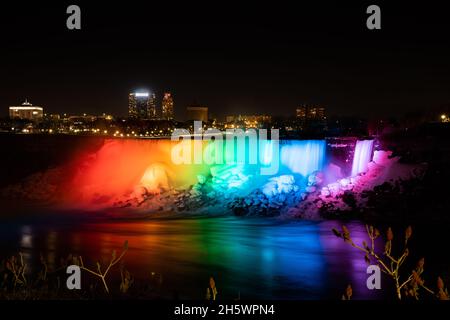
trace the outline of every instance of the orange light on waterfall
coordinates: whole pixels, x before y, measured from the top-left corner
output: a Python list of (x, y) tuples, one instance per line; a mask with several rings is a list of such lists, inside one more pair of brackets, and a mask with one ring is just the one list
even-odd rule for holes
[(68, 205), (81, 206), (88, 208), (107, 207), (134, 196), (134, 192), (139, 192), (144, 188), (149, 192), (155, 193), (172, 188), (183, 188), (197, 183), (197, 175), (206, 175), (209, 171), (208, 166), (176, 165), (171, 161), (172, 148), (175, 143), (168, 141), (155, 141), (135, 139), (106, 139), (104, 145), (96, 152), (96, 156), (87, 158), (83, 155), (79, 160), (80, 166), (74, 178), (68, 183), (67, 188), (71, 191), (66, 193), (67, 197), (66, 201)]

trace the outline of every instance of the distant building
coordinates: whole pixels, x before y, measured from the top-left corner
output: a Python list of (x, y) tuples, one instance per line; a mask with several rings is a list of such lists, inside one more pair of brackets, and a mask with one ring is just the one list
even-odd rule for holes
[(44, 115), (43, 110), (43, 108), (39, 106), (34, 106), (26, 100), (21, 106), (10, 106), (9, 109), (9, 117), (12, 119), (23, 119), (35, 121), (38, 121), (42, 119)]
[(236, 117), (237, 116), (233, 116), (234, 115), (230, 116), (226, 116), (226, 122), (229, 123), (234, 122)]
[(67, 121), (79, 124), (89, 123), (94, 122), (97, 118), (96, 116), (92, 115), (82, 114), (84, 115), (77, 115), (69, 116)]
[(307, 107), (305, 106), (300, 106), (300, 107), (296, 109), (296, 117), (300, 119), (306, 119), (307, 117), (308, 112), (307, 111)]
[(326, 119), (325, 112), (325, 108), (323, 107), (311, 107), (309, 110), (309, 115), (311, 119), (321, 120), (325, 120)]
[(156, 119), (156, 98), (155, 94), (151, 94), (148, 92), (137, 92), (135, 93), (130, 93), (128, 100), (128, 113), (130, 118), (141, 119)]
[(253, 121), (260, 122), (270, 122), (272, 117), (268, 115), (230, 115), (226, 117), (226, 121), (228, 122), (239, 121), (250, 121), (255, 122)]
[(325, 111), (325, 107), (317, 106), (303, 105), (296, 109), (296, 116), (297, 120), (295, 125), (294, 123), (294, 127), (296, 127), (300, 130), (309, 132), (320, 133), (328, 130), (327, 125), (327, 120)]
[(174, 119), (174, 111), (173, 107), (174, 105), (173, 99), (171, 93), (165, 93), (162, 102), (162, 119), (166, 120), (170, 120)]
[(50, 114), (46, 116), (46, 118), (52, 121), (57, 121), (61, 120), (61, 116), (58, 114)]
[(187, 120), (191, 120), (190, 121), (194, 120), (198, 121), (207, 122), (208, 120), (208, 108), (206, 107), (195, 105), (191, 105), (193, 106), (189, 106), (186, 108), (187, 114)]
[(110, 121), (114, 120), (114, 116), (110, 114), (103, 113), (102, 115), (96, 117), (98, 121), (99, 119), (101, 120), (105, 120)]
[(272, 117), (268, 115), (228, 115), (230, 116), (226, 116), (226, 120), (227, 126), (226, 124), (227, 129), (229, 127), (233, 128), (237, 125), (239, 128), (241, 124), (247, 128), (257, 128), (266, 123), (270, 123), (272, 119)]
[(324, 107), (316, 106), (311, 106), (303, 105), (296, 109), (296, 117), (302, 120), (326, 120), (325, 109)]
[(148, 107), (147, 112), (147, 119), (157, 119), (157, 106), (156, 95), (153, 93), (149, 95)]

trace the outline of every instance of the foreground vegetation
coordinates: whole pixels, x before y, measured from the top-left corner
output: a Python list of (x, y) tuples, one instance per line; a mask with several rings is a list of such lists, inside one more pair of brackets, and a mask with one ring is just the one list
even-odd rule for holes
[[(405, 267), (401, 268), (404, 264), (410, 254), (408, 246), (408, 242), (412, 235), (412, 230), (411, 225), (407, 227), (404, 233), (404, 237), (398, 242), (402, 244), (396, 250), (394, 247), (394, 234), (390, 226), (386, 232), (386, 239), (384, 249), (380, 252), (376, 249), (375, 240), (381, 236), (380, 231), (372, 226), (366, 225), (366, 229), (369, 240), (369, 242), (364, 241), (360, 244), (355, 243), (351, 236), (350, 232), (346, 226), (342, 226), (341, 232), (335, 229), (332, 230), (334, 234), (356, 249), (363, 252), (365, 261), (369, 265), (374, 264), (393, 281), (397, 298), (400, 300), (403, 298), (412, 298), (418, 300), (422, 297), (422, 291), (435, 297), (440, 300), (450, 300), (448, 291), (441, 277), (438, 277), (436, 284), (436, 289), (432, 290), (425, 282), (423, 277), (425, 262), (425, 257), (419, 259), (414, 267), (410, 271)], [(352, 288), (349, 284), (343, 296), (343, 300), (350, 300), (352, 296)]]
[[(123, 259), (128, 250), (128, 242), (125, 240), (121, 253), (112, 250), (110, 260), (104, 266), (99, 262), (95, 262), (95, 267), (91, 267), (84, 261), (82, 257), (71, 254), (60, 260), (60, 265), (54, 270), (49, 270), (49, 263), (40, 255), (40, 269), (35, 275), (31, 275), (22, 253), (2, 261), (0, 267), (0, 300), (91, 300), (98, 299), (102, 300), (111, 299), (160, 299), (164, 296), (162, 291), (163, 281), (163, 275), (155, 272), (149, 272), (148, 278), (140, 282), (136, 281), (130, 271), (126, 269)], [(75, 265), (79, 267), (82, 273), (82, 285), (80, 290), (67, 290), (66, 282), (69, 276), (66, 272), (68, 265)], [(206, 300), (216, 300), (218, 292), (214, 278), (210, 276), (209, 281), (205, 281), (206, 287)], [(173, 299), (178, 299), (178, 294), (174, 293)]]

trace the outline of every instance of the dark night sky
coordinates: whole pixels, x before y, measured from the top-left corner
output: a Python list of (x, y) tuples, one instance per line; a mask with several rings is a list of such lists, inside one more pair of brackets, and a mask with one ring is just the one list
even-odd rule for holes
[[(444, 7), (426, 1), (418, 6), (406, 1), (395, 6), (379, 3), (382, 11), (382, 30), (370, 31), (365, 28), (367, 1), (353, 7), (314, 0), (315, 5), (257, 4), (243, 6), (226, 2), (214, 2), (183, 5), (168, 1), (163, 5), (150, 2), (107, 2), (95, 5), (83, 2), (63, 3), (50, 7), (40, 1), (31, 5), (1, 6), (0, 16), (0, 115), (5, 116), (9, 105), (20, 103), (27, 97), (32, 103), (44, 106), (49, 113), (85, 113), (98, 114), (105, 112), (122, 115), (127, 112), (127, 92), (142, 88), (153, 90), (160, 100), (164, 90), (170, 91), (174, 94), (176, 114), (181, 114), (186, 105), (195, 101), (208, 106), (214, 116), (239, 113), (266, 113), (276, 115), (293, 115), (296, 107), (303, 103), (321, 104), (327, 107), (330, 114), (374, 116), (400, 115), (410, 111), (428, 109), (450, 104), (450, 20)], [(66, 7), (70, 4), (79, 4), (82, 10), (82, 31), (66, 30)]]

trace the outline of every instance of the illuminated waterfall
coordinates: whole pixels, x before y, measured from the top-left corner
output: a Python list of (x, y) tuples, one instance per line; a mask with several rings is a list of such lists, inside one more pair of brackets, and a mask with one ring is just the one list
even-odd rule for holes
[(368, 168), (368, 163), (371, 161), (373, 148), (373, 140), (364, 140), (360, 141), (357, 141), (355, 148), (353, 161), (352, 168), (352, 176), (355, 176), (360, 173), (366, 172)]
[[(323, 168), (326, 150), (326, 144), (324, 140), (293, 140), (281, 142), (279, 146), (272, 141), (268, 140), (266, 141), (260, 141), (257, 151), (256, 163), (241, 163), (242, 173), (253, 174), (258, 174), (261, 166), (268, 167), (276, 162), (279, 166), (280, 172), (276, 171), (273, 175), (295, 173), (300, 174), (306, 177), (313, 172), (322, 170)], [(231, 168), (236, 165), (236, 155), (228, 154), (228, 150), (224, 147), (221, 153), (223, 156), (223, 161), (220, 166), (222, 169), (227, 168)], [(209, 143), (206, 147), (205, 155), (210, 154), (216, 154), (214, 143)], [(249, 160), (251, 152), (248, 143), (242, 151), (245, 155), (246, 160)], [(274, 148), (280, 148), (278, 153)]]
[(324, 162), (326, 145), (324, 140), (304, 140), (302, 141), (290, 141), (290, 143), (282, 146), (281, 153), (281, 166), (287, 167), (291, 172), (300, 174), (306, 176), (317, 170), (322, 170)]
[[(126, 195), (144, 190), (152, 194), (164, 190), (177, 189), (181, 190), (188, 189), (199, 181), (211, 181), (212, 187), (224, 187), (224, 192), (236, 188), (246, 191), (250, 191), (265, 185), (270, 178), (286, 175), (298, 174), (306, 177), (313, 172), (322, 170), (325, 160), (326, 144), (324, 140), (300, 140), (280, 141), (279, 144), (269, 140), (260, 142), (257, 148), (251, 151), (248, 144), (245, 147), (246, 159), (249, 160), (251, 154), (256, 154), (256, 163), (237, 163), (231, 160), (237, 156), (227, 154), (227, 147), (217, 150), (214, 144), (209, 141), (202, 141), (201, 150), (206, 160), (223, 159), (222, 164), (206, 161), (200, 164), (190, 163), (174, 164), (172, 157), (173, 147), (179, 146), (178, 142), (166, 140), (153, 140), (111, 139), (105, 141), (103, 146), (88, 158), (81, 158), (79, 167), (65, 187), (67, 196), (67, 202), (88, 207), (100, 206), (118, 202)], [(273, 167), (277, 169), (272, 173), (263, 176), (261, 169)], [(193, 159), (194, 145), (188, 147), (189, 159)]]

